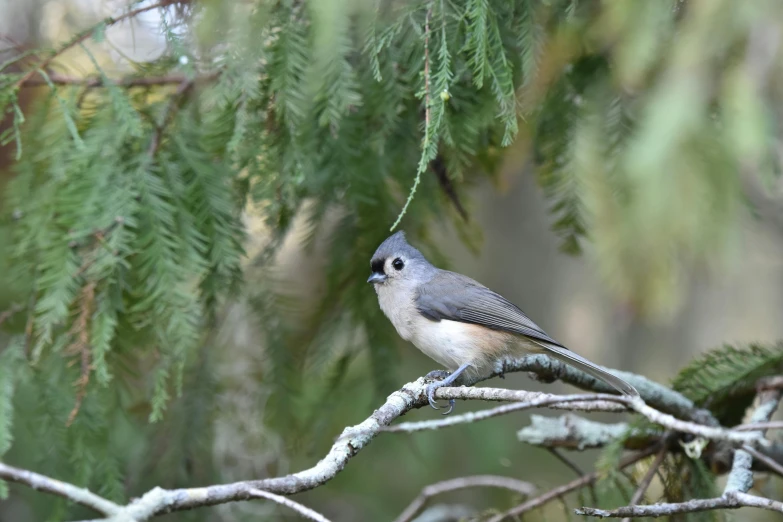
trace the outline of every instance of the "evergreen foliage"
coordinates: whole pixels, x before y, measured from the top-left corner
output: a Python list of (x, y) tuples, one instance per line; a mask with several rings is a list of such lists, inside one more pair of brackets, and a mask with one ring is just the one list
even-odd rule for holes
[(772, 346), (753, 344), (743, 348), (726, 345), (711, 351), (695, 359), (679, 372), (672, 383), (672, 387), (694, 401), (698, 405), (709, 408), (724, 425), (735, 425), (741, 423), (745, 410), (751, 404), (756, 393), (756, 385), (759, 379), (780, 373), (783, 363), (783, 346), (779, 343)]
[[(779, 2), (690, 1), (616, 2), (461, 0), (376, 1), (298, 0), (231, 2), (207, 1), (141, 3), (81, 31), (55, 48), (24, 52), (0, 64), (0, 112), (11, 121), (0, 141), (14, 148), (16, 161), (2, 211), (3, 283), (24, 308), (4, 323), (0, 362), (0, 456), (10, 450), (22, 465), (31, 464), (30, 441), (45, 438), (50, 447), (36, 458), (51, 474), (121, 499), (147, 485), (188, 485), (208, 476), (212, 468), (195, 457), (210, 439), (212, 332), (229, 300), (243, 299), (256, 311), (267, 363), (260, 378), (277, 392), (266, 414), (294, 446), (307, 444), (293, 436), (328, 424), (329, 398), (345, 391), (349, 367), (359, 365), (371, 375), (376, 397), (396, 388), (397, 337), (365, 287), (369, 252), (399, 224), (419, 240), (428, 256), (444, 265), (432, 241), (433, 223), (449, 220), (463, 238), (476, 238), (475, 225), (462, 219), (459, 202), (472, 182), (496, 174), (502, 148), (514, 143), (532, 150), (539, 183), (550, 204), (554, 229), (567, 252), (577, 254), (586, 246), (613, 296), (656, 318), (676, 310), (679, 284), (693, 267), (727, 257), (742, 205), (741, 176), (769, 181), (780, 170), (775, 145), (780, 132), (772, 123), (781, 92), (766, 88), (778, 65), (762, 70), (745, 58), (754, 33), (783, 9)], [(779, 349), (753, 346), (746, 352), (727, 347), (693, 363), (675, 381), (676, 388), (733, 424), (749, 401), (753, 380), (780, 367)], [(107, 69), (105, 31), (125, 16), (154, 9), (161, 14), (166, 53), (151, 63), (133, 63), (127, 76)], [(322, 283), (304, 299), (277, 278), (273, 265), (295, 223), (300, 224)], [(245, 213), (262, 216), (269, 237), (263, 248), (246, 261)], [(90, 70), (82, 82), (67, 82), (56, 71), (78, 54)], [(21, 93), (39, 78), (36, 104), (23, 108)], [(689, 487), (702, 488), (711, 477), (697, 469)], [(62, 502), (54, 513), (41, 506), (40, 518), (74, 512)], [(605, 470), (620, 457), (616, 447), (605, 459)], [(364, 335), (346, 336), (347, 325)]]

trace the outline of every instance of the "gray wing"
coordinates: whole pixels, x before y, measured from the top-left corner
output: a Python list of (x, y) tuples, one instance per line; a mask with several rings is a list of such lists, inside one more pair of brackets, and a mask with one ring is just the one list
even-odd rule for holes
[(627, 382), (568, 349), (550, 337), (531, 320), (516, 306), (501, 296), (466, 276), (448, 271), (440, 271), (433, 279), (421, 286), (415, 300), (415, 305), (421, 314), (434, 321), (449, 320), (476, 324), (503, 331), (524, 335), (546, 350), (546, 353), (583, 371), (605, 382), (625, 395), (638, 396), (638, 391)]
[(432, 320), (439, 321), (443, 319), (476, 324), (490, 328), (519, 334), (560, 347), (563, 346), (550, 337), (516, 306), (501, 296), (466, 276), (448, 271), (440, 271), (433, 279), (421, 286), (415, 301), (419, 313)]

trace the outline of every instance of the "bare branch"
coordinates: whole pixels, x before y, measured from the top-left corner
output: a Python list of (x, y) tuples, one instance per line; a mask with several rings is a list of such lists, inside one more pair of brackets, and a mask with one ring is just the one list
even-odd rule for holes
[[(437, 429), (466, 423), (470, 423), (513, 412), (542, 407), (549, 407), (555, 404), (583, 403), (579, 407), (585, 411), (616, 411), (616, 405), (609, 406), (605, 403), (614, 403), (626, 406), (626, 408), (642, 415), (649, 420), (670, 430), (687, 433), (712, 440), (725, 440), (737, 443), (762, 444), (769, 444), (769, 441), (762, 440), (757, 433), (750, 434), (728, 430), (719, 427), (707, 426), (681, 420), (648, 406), (640, 398), (603, 394), (588, 394), (560, 396), (549, 394), (539, 394), (537, 398), (528, 399), (524, 402), (502, 406), (476, 412), (470, 412), (448, 418), (417, 422), (402, 423), (382, 430), (411, 432)], [(440, 388), (436, 393), (436, 398), (463, 398), (462, 388)], [(495, 390), (479, 387), (488, 395), (492, 395)], [(532, 397), (531, 392), (525, 392), (525, 398)]]
[[(346, 428), (323, 459), (311, 468), (281, 477), (175, 490), (153, 489), (119, 510), (114, 519), (141, 522), (162, 514), (199, 507), (257, 498), (255, 490), (281, 495), (288, 495), (315, 488), (329, 481), (341, 471), (350, 460), (398, 417), (413, 409), (427, 405), (426, 392), (428, 380), (421, 378), (394, 393), (368, 418), (358, 425)], [(673, 431), (692, 433), (713, 440), (724, 440), (753, 446), (760, 441), (758, 432), (739, 432), (682, 421), (648, 406), (638, 399), (605, 394), (557, 395), (521, 391), (460, 387), (456, 388), (440, 388), (437, 392), (438, 398), (447, 399), (520, 400), (525, 402), (503, 406), (505, 412), (535, 407), (569, 408), (590, 411), (635, 411)], [(572, 490), (593, 482), (598, 475), (592, 474), (576, 480), (512, 510), (516, 514), (534, 508)], [(665, 400), (658, 399), (659, 403), (690, 418), (700, 418), (699, 410), (687, 411), (686, 400), (675, 394)], [(626, 461), (625, 466), (656, 451), (648, 449)], [(659, 385), (644, 380), (635, 382), (649, 383), (645, 393), (657, 396), (650, 390)], [(497, 413), (478, 412), (472, 418), (487, 418)], [(406, 423), (394, 428), (398, 431), (405, 431)], [(69, 486), (76, 492), (83, 491), (75, 486)], [(180, 87), (180, 94), (187, 89), (186, 85)]]
[[(548, 447), (547, 450), (560, 461), (575, 473), (577, 477), (581, 477), (585, 475), (585, 472), (580, 469), (576, 464), (556, 449), (552, 447)], [(591, 500), (595, 504), (597, 504), (597, 494), (593, 483), (588, 484)]]
[(261, 490), (255, 489), (250, 491), (251, 495), (270, 500), (296, 511), (304, 517), (317, 522), (330, 522), (329, 520), (319, 513), (303, 505), (285, 497)]
[(732, 428), (737, 431), (746, 431), (769, 430), (776, 430), (783, 429), (783, 421), (772, 421), (768, 422), (763, 422), (744, 424)]
[(773, 471), (779, 475), (783, 477), (783, 465), (761, 452), (750, 446), (745, 445), (742, 446), (742, 450), (747, 452), (755, 459), (761, 462)]
[(410, 504), (394, 522), (409, 522), (423, 509), (429, 499), (437, 495), (447, 492), (476, 487), (492, 487), (506, 489), (517, 492), (525, 496), (535, 493), (536, 489), (532, 484), (512, 478), (500, 476), (486, 475), (477, 475), (457, 478), (436, 483), (425, 487), (417, 498)]
[[(513, 404), (507, 404), (486, 410), (464, 413), (460, 415), (453, 415), (444, 419), (437, 419), (415, 422), (405, 422), (383, 429), (383, 431), (397, 432), (401, 431), (412, 433), (417, 431), (434, 430), (460, 424), (467, 424), (514, 412), (557, 405), (564, 408), (569, 404), (578, 403), (574, 408), (584, 411), (618, 411), (616, 405), (609, 402), (619, 398), (615, 396), (595, 393), (575, 395), (554, 395), (547, 393), (523, 392), (524, 401)], [(494, 396), (498, 389), (488, 388), (439, 388), (435, 393), (435, 397), (439, 399), (463, 398), (462, 390), (473, 390), (468, 395), (474, 396), (479, 389), (482, 395)], [(508, 401), (515, 393), (503, 393)]]
[(742, 507), (754, 507), (776, 511), (783, 513), (783, 503), (745, 493), (733, 492), (711, 499), (695, 499), (680, 503), (664, 503), (651, 505), (633, 506), (622, 507), (614, 510), (605, 510), (593, 508), (582, 508), (575, 511), (579, 515), (603, 518), (616, 518), (625, 517), (629, 518), (669, 516), (684, 513), (691, 513), (721, 509), (736, 509)]
[[(481, 387), (445, 387), (436, 390), (436, 397), (445, 399), (480, 400), (496, 402), (528, 402), (548, 398), (554, 399), (552, 403), (546, 405), (547, 408), (574, 411), (582, 411), (593, 412), (598, 411), (621, 412), (628, 411), (625, 406), (614, 401), (619, 396), (611, 394), (581, 394), (591, 399), (586, 400), (559, 404), (556, 397), (566, 397), (547, 393), (523, 390), (513, 390), (501, 388)], [(606, 397), (611, 400), (605, 400), (601, 402), (596, 402), (594, 397)], [(576, 394), (568, 397), (576, 397)]]
[(379, 433), (381, 428), (390, 424), (393, 420), (414, 408), (421, 407), (427, 404), (425, 392), (427, 382), (422, 378), (414, 382), (406, 384), (402, 389), (392, 393), (384, 404), (374, 411), (372, 415), (360, 424), (345, 429), (324, 458), (311, 468), (281, 477), (194, 488), (167, 490), (160, 488), (153, 489), (123, 508), (122, 515), (139, 522), (147, 520), (157, 515), (200, 507), (254, 499), (253, 491), (260, 490), (269, 493), (287, 495), (313, 489), (329, 481), (343, 469), (349, 460), (357, 454)]
[[(470, 377), (463, 380), (462, 384), (471, 385), (491, 377), (499, 376), (512, 372), (532, 372), (531, 376), (542, 382), (551, 382), (559, 380), (583, 389), (601, 393), (615, 393), (614, 389), (602, 381), (566, 364), (542, 354), (536, 354), (516, 358), (510, 357), (498, 361), (492, 374), (486, 377)], [(717, 419), (707, 410), (696, 407), (694, 403), (678, 392), (638, 374), (615, 370), (611, 370), (614, 374), (625, 380), (635, 387), (648, 405), (658, 410), (676, 417), (709, 426), (719, 426)]]
[(107, 516), (112, 516), (121, 512), (122, 507), (87, 490), (40, 474), (10, 466), (0, 463), (0, 479), (27, 485), (35, 490), (53, 494), (70, 500), (76, 503), (90, 508)]
[(584, 471), (580, 469), (578, 465), (565, 456), (556, 449), (548, 446), (547, 450), (551, 454), (562, 463), (572, 471), (578, 476), (582, 476), (585, 475)]

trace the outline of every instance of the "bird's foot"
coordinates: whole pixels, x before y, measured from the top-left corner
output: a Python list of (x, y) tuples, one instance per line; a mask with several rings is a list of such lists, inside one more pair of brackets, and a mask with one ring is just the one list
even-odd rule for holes
[[(436, 402), (434, 397), (435, 391), (439, 388), (450, 385), (450, 382), (442, 381), (431, 383), (426, 387), (426, 393), (428, 401), (430, 405), (433, 409), (439, 409)], [(456, 402), (453, 398), (449, 400), (449, 408), (442, 415), (447, 415), (453, 411)]]
[[(438, 388), (452, 385), (466, 369), (470, 367), (470, 363), (464, 363), (453, 372), (449, 372), (442, 370), (436, 370), (432, 371), (427, 374), (427, 378), (435, 378), (442, 379), (437, 382), (431, 383), (426, 387), (426, 393), (428, 401), (431, 407), (435, 409), (439, 409), (434, 398), (434, 393)], [(453, 411), (455, 404), (455, 399), (449, 399), (449, 409), (442, 415), (447, 415)]]
[(444, 380), (450, 376), (450, 372), (440, 369), (438, 370), (434, 370), (425, 375), (425, 378), (430, 379), (440, 380)]

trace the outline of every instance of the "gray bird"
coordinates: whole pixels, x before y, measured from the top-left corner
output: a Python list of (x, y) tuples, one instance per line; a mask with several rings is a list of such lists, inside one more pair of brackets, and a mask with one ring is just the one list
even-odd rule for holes
[[(428, 262), (418, 250), (407, 243), (404, 233), (400, 231), (389, 237), (378, 247), (371, 260), (372, 275), (366, 280), (374, 286), (382, 310), (403, 339), (411, 342), (426, 355), (449, 369), (451, 373), (438, 370), (429, 373), (427, 377), (443, 379), (427, 386), (427, 394), (430, 405), (438, 410), (433, 394), (437, 388), (450, 385), (464, 372), (471, 371), (481, 375), (488, 375), (499, 358), (527, 352), (547, 354), (604, 381), (625, 395), (638, 396), (637, 390), (628, 383), (568, 349), (550, 337), (516, 306), (501, 296), (467, 276), (437, 268)], [(452, 411), (455, 402), (452, 398), (444, 415)]]

